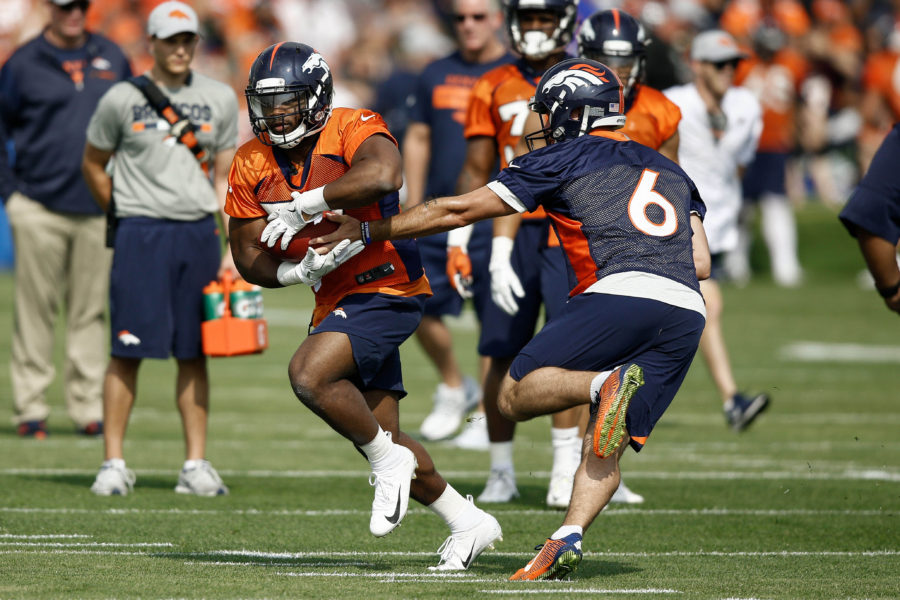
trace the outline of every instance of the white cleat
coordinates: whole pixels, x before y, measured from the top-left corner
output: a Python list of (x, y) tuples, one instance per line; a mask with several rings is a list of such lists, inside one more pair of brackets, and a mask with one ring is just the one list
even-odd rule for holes
[[(471, 529), (450, 535), (438, 549), (440, 560), (438, 565), (428, 568), (432, 571), (454, 571), (467, 570), (482, 552), (487, 549), (494, 549), (494, 543), (502, 540), (502, 530), (495, 517), (481, 510), (482, 516), (481, 521)], [(468, 496), (470, 502), (472, 497)]]
[(420, 427), (420, 434), (425, 440), (430, 441), (442, 440), (453, 435), (460, 426), (467, 412), (465, 387), (451, 388), (442, 383), (439, 384), (433, 397), (434, 405), (432, 411), (425, 419)]
[(456, 447), (461, 449), (487, 451), (490, 447), (489, 435), (488, 434), (486, 417), (483, 412), (475, 412), (466, 419), (466, 424), (460, 434), (452, 440), (452, 444)]
[(569, 506), (574, 484), (575, 469), (564, 471), (554, 471), (551, 477), (546, 498), (546, 503), (549, 508), (566, 508)]
[(377, 537), (386, 535), (395, 529), (406, 515), (408, 508), (411, 481), (415, 476), (417, 462), (413, 452), (406, 447), (394, 444), (389, 461), (393, 466), (377, 471), (373, 470), (369, 481), (371, 485), (375, 487), (375, 491), (370, 522), (370, 532)]
[(134, 473), (131, 469), (115, 467), (104, 463), (101, 467), (90, 489), (95, 494), (104, 496), (117, 495), (125, 496), (132, 491), (136, 478)]
[(509, 469), (491, 469), (485, 488), (478, 498), (478, 503), (506, 503), (516, 498), (520, 496), (516, 486), (514, 470)]
[(211, 497), (223, 495), (227, 495), (229, 491), (216, 471), (208, 461), (202, 459), (197, 466), (189, 470), (181, 469), (175, 491), (180, 494), (191, 494), (206, 497)]
[(640, 504), (644, 502), (643, 496), (632, 491), (620, 479), (620, 483), (614, 494), (610, 500), (610, 503), (636, 504)]

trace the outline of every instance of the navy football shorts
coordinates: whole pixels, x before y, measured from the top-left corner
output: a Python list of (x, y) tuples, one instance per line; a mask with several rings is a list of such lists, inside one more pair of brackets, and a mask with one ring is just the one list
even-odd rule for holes
[(772, 194), (782, 196), (786, 195), (786, 173), (787, 153), (769, 152), (759, 152), (747, 169), (743, 178), (743, 196), (746, 201), (756, 201), (766, 194)]
[(373, 390), (395, 391), (401, 399), (407, 394), (403, 386), (399, 347), (417, 328), (422, 316), (426, 295), (406, 297), (377, 293), (352, 294), (342, 299), (333, 311), (312, 331), (311, 335), (329, 331), (345, 333), (351, 343), (357, 374), (354, 384), (362, 391)]
[(509, 373), (518, 382), (529, 373), (542, 367), (556, 367), (577, 371), (607, 371), (624, 364), (633, 362), (643, 368), (645, 382), (632, 399), (627, 412), (626, 423), (633, 447), (637, 452), (671, 402), (687, 373), (697, 348), (705, 323), (704, 317), (695, 311), (677, 307), (654, 300), (606, 294), (579, 294), (569, 301), (565, 312), (547, 324), (513, 361)]
[(479, 355), (500, 358), (514, 357), (533, 337), (540, 315), (541, 304), (544, 304), (546, 321), (550, 321), (565, 308), (569, 288), (567, 270), (564, 253), (561, 247), (547, 247), (548, 225), (545, 219), (524, 219), (517, 234), (511, 259), (512, 266), (519, 278), (526, 295), (517, 299), (519, 310), (515, 316), (508, 315), (492, 301), (486, 303), (482, 317), (482, 328), (478, 349)]
[(202, 288), (217, 278), (220, 261), (220, 242), (215, 217), (209, 216), (197, 221), (179, 221), (139, 217), (121, 218), (116, 232), (110, 287), (111, 355), (124, 358), (167, 358), (171, 355), (178, 359), (187, 360), (202, 356), (201, 324), (203, 320)]
[[(433, 295), (426, 300), (424, 312), (426, 316), (441, 317), (446, 315), (459, 316), (463, 305), (463, 299), (452, 286), (446, 274), (447, 258), (447, 233), (441, 233), (416, 239)], [(492, 222), (487, 220), (476, 223), (467, 250), (472, 263), (473, 279), (473, 302), (476, 313), (480, 319), (486, 302), (491, 302), (490, 296), (489, 263), (492, 232)]]

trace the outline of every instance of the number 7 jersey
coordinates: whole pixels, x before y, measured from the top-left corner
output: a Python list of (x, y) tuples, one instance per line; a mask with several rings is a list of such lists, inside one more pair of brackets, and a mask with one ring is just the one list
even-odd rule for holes
[(487, 186), (520, 212), (544, 206), (565, 252), (570, 279), (570, 297), (586, 291), (651, 298), (705, 313), (694, 266), (690, 213), (697, 213), (702, 219), (706, 210), (695, 185), (679, 166), (652, 149), (630, 140), (621, 133), (599, 131), (569, 141), (553, 144), (517, 158)]

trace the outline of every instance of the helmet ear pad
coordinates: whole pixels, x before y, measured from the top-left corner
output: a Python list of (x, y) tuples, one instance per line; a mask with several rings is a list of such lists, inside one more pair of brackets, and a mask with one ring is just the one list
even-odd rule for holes
[(295, 147), (304, 139), (320, 131), (325, 125), (331, 113), (333, 101), (333, 80), (330, 69), (322, 56), (308, 45), (292, 42), (284, 42), (268, 47), (259, 54), (251, 67), (248, 85), (245, 91), (251, 125), (255, 135), (262, 143), (287, 149)]

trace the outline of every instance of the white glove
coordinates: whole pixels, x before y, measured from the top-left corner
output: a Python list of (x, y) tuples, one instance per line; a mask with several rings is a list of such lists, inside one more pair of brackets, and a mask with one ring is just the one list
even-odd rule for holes
[(299, 283), (304, 283), (317, 290), (322, 278), (329, 273), (363, 250), (365, 246), (360, 240), (352, 242), (347, 238), (336, 245), (332, 250), (325, 254), (318, 254), (313, 248), (309, 248), (305, 257), (298, 263), (285, 261), (278, 266), (277, 277), (280, 284), (284, 286), (293, 285)]
[[(291, 192), (292, 201), (270, 214), (267, 219), (268, 223), (259, 239), (270, 248), (274, 246), (277, 240), (281, 237), (281, 249), (286, 251), (292, 238), (306, 225), (321, 217), (321, 213), (329, 208), (324, 199), (324, 186), (305, 192)], [(303, 214), (311, 215), (310, 219), (304, 219)]]
[(492, 248), (489, 269), (491, 280), (491, 295), (494, 302), (505, 312), (510, 315), (515, 315), (519, 309), (516, 297), (523, 298), (525, 293), (520, 281), (511, 264), (510, 259), (514, 243), (512, 239), (504, 236), (499, 236), (492, 239)]

